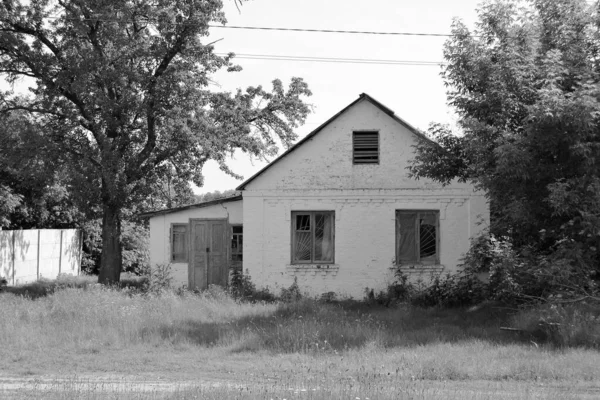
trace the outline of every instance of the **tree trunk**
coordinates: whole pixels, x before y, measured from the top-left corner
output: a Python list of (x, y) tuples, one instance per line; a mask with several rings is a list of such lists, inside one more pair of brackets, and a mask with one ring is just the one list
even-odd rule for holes
[(120, 281), (120, 275), (122, 267), (122, 250), (120, 241), (121, 231), (120, 208), (111, 205), (103, 204), (103, 211), (102, 234), (102, 247), (100, 272), (98, 282), (104, 284), (112, 284)]

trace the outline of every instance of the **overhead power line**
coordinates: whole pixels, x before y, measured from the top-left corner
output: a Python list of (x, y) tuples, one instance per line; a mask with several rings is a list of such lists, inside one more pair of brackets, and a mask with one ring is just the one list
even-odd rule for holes
[[(264, 60), (275, 61), (290, 61), (311, 62), (334, 63), (368, 64), (383, 65), (394, 65), (417, 66), (438, 66), (446, 64), (442, 62), (428, 61), (404, 60), (378, 59), (352, 58), (330, 57), (306, 56), (276, 55), (260, 54), (235, 53), (235, 58), (244, 59)], [(226, 53), (215, 53), (218, 55), (226, 55)]]
[[(351, 34), (393, 36), (406, 36), (429, 37), (451, 37), (452, 34), (423, 32), (406, 32), (372, 31), (348, 30), (322, 29), (300, 28), (270, 27), (247, 26), (221, 25), (209, 24), (208, 26), (212, 28), (246, 30), (279, 31), (299, 32), (322, 33)], [(94, 18), (67, 18), (64, 20), (83, 21), (118, 22), (133, 22), (129, 19)], [(179, 22), (161, 22), (162, 24), (173, 25), (199, 25), (195, 23)], [(145, 19), (141, 19), (135, 22), (141, 23), (156, 22)], [(45, 19), (58, 19), (62, 17), (46, 16)]]
[(347, 30), (319, 29), (297, 28), (267, 27), (244, 26), (222, 25), (208, 25), (212, 28), (236, 29), (247, 30), (283, 31), (302, 32), (325, 33), (352, 34), (375, 35), (409, 36), (450, 37), (450, 34), (434, 33), (397, 32), (369, 31)]

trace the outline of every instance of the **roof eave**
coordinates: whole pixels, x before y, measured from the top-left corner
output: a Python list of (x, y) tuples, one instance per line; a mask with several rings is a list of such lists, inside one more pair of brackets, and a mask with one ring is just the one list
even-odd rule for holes
[(148, 212), (138, 214), (138, 217), (143, 218), (150, 218), (155, 216), (168, 214), (198, 208), (202, 208), (210, 206), (230, 202), (243, 200), (243, 195), (234, 196), (216, 199), (205, 202), (199, 203), (178, 207)]

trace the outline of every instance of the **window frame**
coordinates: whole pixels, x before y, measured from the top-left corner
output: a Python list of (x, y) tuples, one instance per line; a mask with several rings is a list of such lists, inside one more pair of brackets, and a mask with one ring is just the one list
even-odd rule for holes
[[(170, 223), (170, 262), (175, 263), (189, 263), (190, 241), (190, 223)], [(184, 259), (175, 259), (174, 247), (175, 227), (185, 227), (185, 232), (183, 233), (184, 239), (185, 247)]]
[[(380, 134), (379, 130), (354, 130), (352, 133), (352, 165), (379, 165), (381, 158), (381, 151)], [(357, 134), (368, 134), (366, 133), (372, 134), (376, 134), (377, 140), (377, 162), (356, 162), (355, 157), (355, 138)]]
[[(310, 210), (302, 211), (300, 210), (291, 212), (291, 221), (290, 225), (291, 229), (290, 246), (291, 253), (290, 254), (290, 263), (294, 265), (329, 264), (327, 265), (335, 264), (335, 210)], [(315, 214), (330, 214), (332, 226), (331, 228), (332, 248), (332, 261), (316, 260), (314, 258), (316, 253), (315, 248), (314, 232), (315, 222)], [(310, 215), (311, 244), (312, 245), (311, 260), (295, 260), (294, 258), (296, 251), (296, 215)]]
[[(236, 246), (237, 251), (235, 252), (233, 251), (233, 247), (231, 247), (230, 252), (230, 261), (233, 262), (243, 262), (243, 234), (244, 236), (243, 229), (243, 224), (231, 224), (231, 234), (232, 242), (236, 236), (237, 235), (238, 237), (236, 238), (237, 248)], [(237, 232), (233, 232), (235, 227), (239, 227), (242, 228), (242, 232), (241, 233)], [(234, 255), (241, 255), (241, 260), (235, 260), (233, 259)], [(241, 235), (242, 237), (242, 246), (240, 246), (239, 235)]]
[[(440, 265), (440, 214), (439, 210), (415, 209), (416, 210), (404, 209), (397, 209), (395, 212), (395, 256), (396, 254), (395, 261), (396, 265), (400, 266), (404, 264), (415, 265)], [(401, 260), (399, 256), (400, 244), (400, 236), (398, 218), (399, 214), (415, 214), (415, 247), (416, 260)], [(436, 251), (434, 260), (421, 260), (420, 233), (419, 215), (422, 214), (435, 215), (435, 221), (436, 237), (435, 239)]]

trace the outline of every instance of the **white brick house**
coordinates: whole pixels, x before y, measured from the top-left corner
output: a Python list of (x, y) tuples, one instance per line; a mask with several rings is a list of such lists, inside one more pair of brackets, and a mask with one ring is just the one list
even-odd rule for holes
[[(406, 169), (419, 133), (390, 110), (365, 93), (237, 188), (244, 197), (195, 208), (149, 213), (151, 229), (151, 263), (163, 263), (172, 260), (172, 248), (177, 246), (188, 253), (183, 269), (187, 271), (188, 279), (180, 279), (181, 284), (204, 285), (211, 283), (211, 248), (206, 243), (228, 243), (223, 251), (243, 257), (243, 269), (258, 287), (267, 287), (276, 292), (297, 280), (302, 290), (314, 295), (332, 291), (347, 296), (362, 298), (366, 289), (383, 290), (390, 281), (396, 268), (427, 280), (432, 273), (453, 272), (469, 245), (469, 238), (478, 234), (489, 223), (489, 209), (484, 195), (468, 184), (453, 183), (444, 187), (429, 180), (415, 180), (408, 177)], [(183, 249), (168, 231), (174, 220), (186, 226), (187, 249)], [(198, 210), (205, 216), (211, 212), (225, 224), (207, 224)], [(235, 221), (224, 213), (224, 209), (238, 203), (242, 210), (235, 213)], [(193, 271), (205, 278), (193, 280)], [(238, 226), (236, 237), (231, 226)]]

